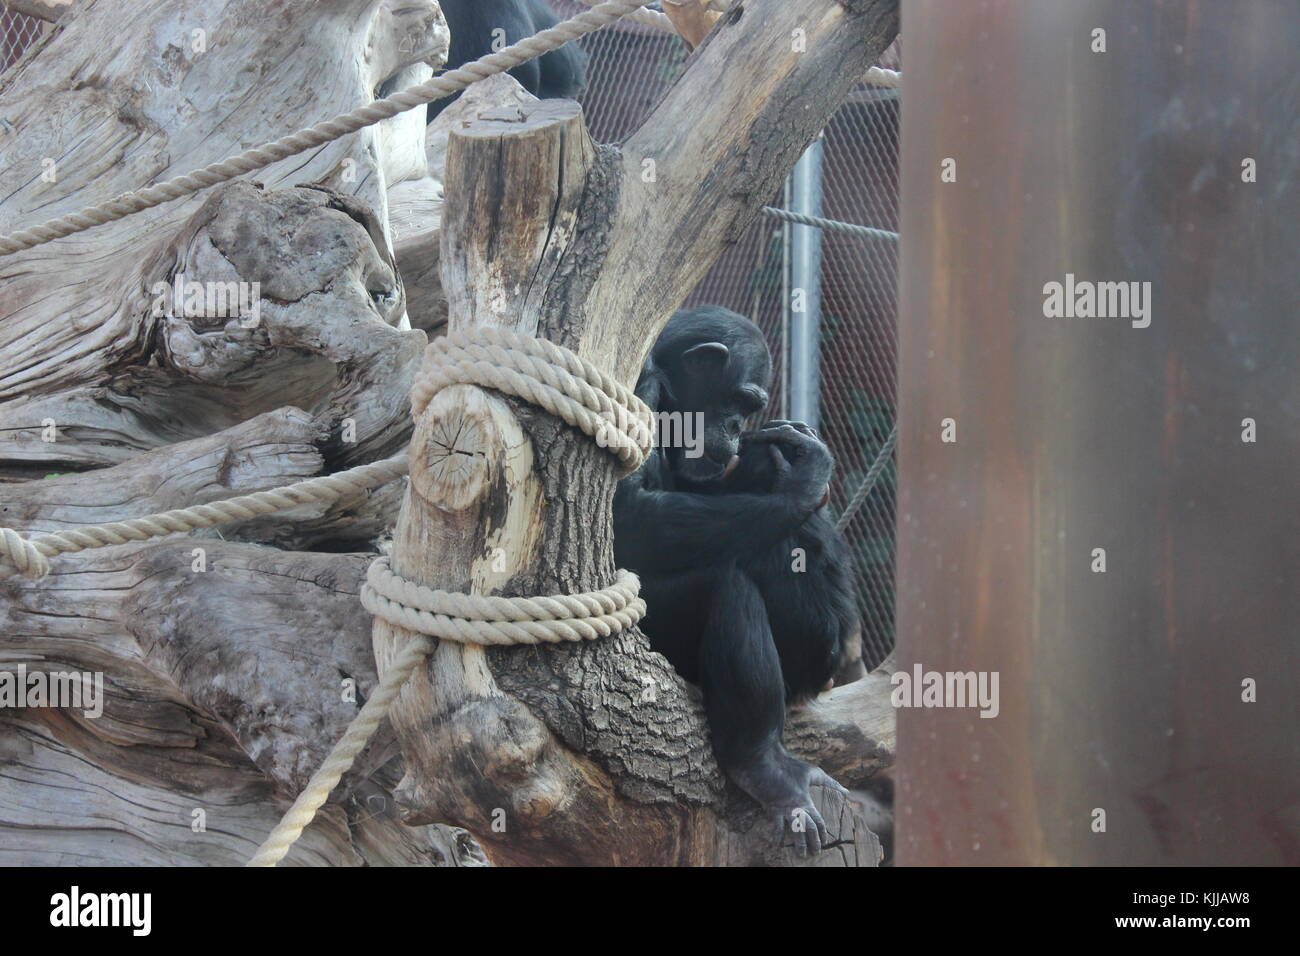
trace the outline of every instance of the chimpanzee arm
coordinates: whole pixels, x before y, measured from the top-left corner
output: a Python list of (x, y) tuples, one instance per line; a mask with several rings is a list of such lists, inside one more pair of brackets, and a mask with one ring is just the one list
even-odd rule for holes
[(613, 510), (616, 560), (637, 572), (676, 571), (716, 565), (751, 556), (780, 542), (822, 504), (834, 462), (827, 447), (814, 437), (786, 426), (763, 433), (764, 440), (788, 447), (794, 459), (790, 463), (780, 454), (774, 455), (776, 477), (771, 491), (703, 494), (666, 488), (673, 482), (668, 464), (657, 449), (641, 470), (623, 480), (616, 491)]
[[(440, 6), (450, 33), (449, 49), (444, 69), (449, 71), (529, 36), (546, 26), (553, 26), (557, 20), (540, 0), (443, 0)], [(537, 94), (541, 85), (541, 67), (538, 60), (530, 60), (508, 72), (529, 92)], [(426, 118), (431, 121), (454, 100), (444, 99), (430, 103)], [(559, 59), (566, 60), (574, 55), (554, 51), (544, 55), (543, 60), (559, 55)], [(544, 19), (540, 25), (534, 26), (535, 15), (541, 15)]]
[[(586, 88), (587, 54), (578, 43), (572, 42), (544, 55), (538, 60), (539, 76), (538, 88), (534, 91), (539, 98), (577, 98)], [(543, 0), (528, 0), (527, 6), (532, 19), (533, 33), (556, 25), (558, 21), (553, 12)]]
[(803, 510), (794, 496), (786, 494), (763, 494), (710, 495), (646, 488), (636, 474), (623, 481), (616, 491), (613, 510), (616, 558), (619, 564), (643, 572), (686, 570), (729, 562), (776, 544), (807, 518), (811, 510)]

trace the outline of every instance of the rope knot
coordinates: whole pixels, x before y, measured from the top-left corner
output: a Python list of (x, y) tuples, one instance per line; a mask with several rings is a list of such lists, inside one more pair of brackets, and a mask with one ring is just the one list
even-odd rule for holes
[[(622, 569), (609, 587), (584, 594), (514, 597), (449, 592), (421, 586), (394, 573), (386, 556), (372, 562), (360, 592), (361, 604), (377, 618), (414, 634), (384, 674), (380, 684), (293, 805), (250, 861), (252, 866), (273, 866), (282, 859), (363, 749), (407, 681), (435, 647), (433, 638), (483, 646), (574, 642), (605, 637), (634, 626), (647, 612), (636, 574)], [(583, 432), (616, 457), (623, 474), (640, 467), (653, 443), (653, 413), (627, 388), (571, 351), (551, 342), (500, 328), (475, 327), (456, 330), (429, 345), (412, 389), (412, 415), (418, 418), (441, 389), (461, 383), (487, 388), (536, 404)]]
[(0, 527), (0, 578), (9, 576), (15, 572), (33, 580), (40, 579), (48, 573), (49, 567), (47, 558), (36, 546), (12, 529)]

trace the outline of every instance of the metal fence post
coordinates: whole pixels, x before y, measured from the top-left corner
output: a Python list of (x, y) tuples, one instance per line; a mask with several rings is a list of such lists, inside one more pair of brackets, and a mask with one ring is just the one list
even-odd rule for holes
[[(820, 424), (820, 345), (822, 237), (820, 229), (806, 225), (787, 224), (790, 252), (790, 289), (786, 304), (790, 333), (790, 417), (815, 427)], [(820, 137), (809, 146), (796, 165), (790, 177), (791, 208), (798, 213), (811, 216), (821, 216), (822, 182), (822, 141)]]

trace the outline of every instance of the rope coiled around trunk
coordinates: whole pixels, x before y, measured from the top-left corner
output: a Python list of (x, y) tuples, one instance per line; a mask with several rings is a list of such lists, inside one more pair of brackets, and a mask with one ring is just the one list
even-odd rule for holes
[[(389, 558), (381, 556), (372, 563), (360, 595), (363, 606), (377, 618), (416, 634), (384, 674), (379, 687), (248, 865), (274, 867), (287, 854), (375, 732), (408, 679), (436, 646), (434, 638), (482, 646), (553, 643), (601, 638), (635, 625), (645, 615), (646, 605), (639, 597), (639, 580), (631, 571), (620, 570), (613, 584), (598, 591), (574, 595), (509, 597), (440, 591), (414, 583), (393, 572)], [(503, 329), (479, 326), (456, 330), (429, 345), (412, 391), (412, 412), (418, 418), (441, 389), (464, 384), (494, 389), (540, 406), (585, 433), (616, 458), (624, 474), (639, 467), (650, 450), (653, 438), (651, 409), (630, 390), (571, 351), (546, 340)]]
[(420, 415), (438, 390), (457, 384), (471, 384), (500, 391), (539, 406), (585, 433), (619, 460), (622, 475), (636, 470), (643, 462), (653, 443), (653, 412), (626, 387), (569, 350), (552, 342), (504, 329), (480, 326), (456, 330), (431, 342), (412, 390), (412, 413)]
[(487, 646), (571, 642), (605, 637), (634, 625), (645, 614), (646, 604), (638, 597), (639, 579), (630, 571), (620, 570), (615, 582), (606, 589), (583, 594), (536, 597), (486, 596), (436, 590), (410, 582), (392, 571), (387, 557), (381, 557), (371, 564), (361, 595), (362, 604), (370, 613), (402, 629), (463, 643)]

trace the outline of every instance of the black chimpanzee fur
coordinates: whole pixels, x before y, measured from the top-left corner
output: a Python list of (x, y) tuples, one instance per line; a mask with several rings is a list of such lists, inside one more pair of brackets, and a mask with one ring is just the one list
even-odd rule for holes
[[(860, 640), (847, 545), (824, 508), (817, 509), (776, 547), (739, 560), (739, 567), (753, 579), (764, 596), (768, 618), (781, 663), (788, 701), (799, 701), (829, 688), (832, 678), (843, 674), (850, 642)], [(787, 427), (797, 429), (816, 439), (816, 433), (799, 422), (771, 421), (758, 431), (741, 435), (738, 465), (719, 487), (719, 493), (777, 494), (781, 477), (793, 467), (796, 448), (785, 441)]]
[(718, 761), (732, 779), (796, 834), (796, 848), (817, 852), (828, 835), (808, 790), (812, 784), (844, 789), (821, 770), (788, 754), (781, 743), (787, 704), (827, 688), (857, 631), (844, 544), (822, 511), (833, 464), (830, 452), (811, 429), (799, 423), (777, 422), (742, 436), (744, 418), (766, 406), (772, 359), (760, 330), (745, 317), (713, 305), (678, 312), (667, 324), (645, 364), (636, 393), (657, 411), (703, 417), (703, 454), (692, 458), (685, 447), (665, 447), (662, 419), (659, 445), (639, 470), (619, 484), (613, 505), (617, 563), (638, 572), (649, 611), (641, 625), (655, 649), (665, 654), (683, 677), (701, 686)]
[[(450, 71), (493, 51), (494, 31), (499, 30), (505, 46), (558, 23), (557, 18), (544, 0), (443, 0), (441, 8), (450, 31), (450, 47), (444, 69)], [(529, 61), (510, 71), (511, 75), (531, 93), (540, 98), (575, 98), (585, 89), (587, 55), (577, 43), (571, 42), (538, 58)], [(429, 103), (428, 119), (432, 121), (455, 97)]]

